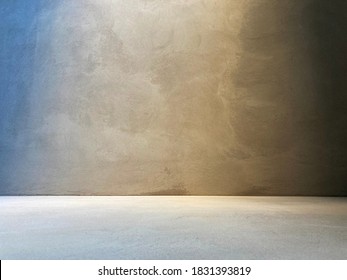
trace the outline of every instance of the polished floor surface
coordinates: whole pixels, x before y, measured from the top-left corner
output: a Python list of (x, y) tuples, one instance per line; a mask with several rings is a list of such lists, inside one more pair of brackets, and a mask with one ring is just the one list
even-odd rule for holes
[(200, 197), (196, 196), (108, 197), (52, 197), (0, 197), (0, 259), (347, 259), (347, 198), (281, 197)]

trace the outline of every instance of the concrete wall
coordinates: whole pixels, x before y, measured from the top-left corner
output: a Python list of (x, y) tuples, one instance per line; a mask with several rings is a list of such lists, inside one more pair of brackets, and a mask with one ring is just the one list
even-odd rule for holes
[(346, 36), (347, 6), (344, 0), (327, 1), (323, 0), (117, 0), (0, 0), (0, 194), (130, 195), (151, 194), (271, 195), (347, 195), (347, 157)]

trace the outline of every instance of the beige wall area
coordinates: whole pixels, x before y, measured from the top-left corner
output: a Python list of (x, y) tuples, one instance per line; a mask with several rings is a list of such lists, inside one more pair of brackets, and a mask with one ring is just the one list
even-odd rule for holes
[(333, 195), (346, 195), (347, 160), (346, 137), (347, 112), (346, 81), (346, 21), (347, 7), (344, 1), (302, 0), (162, 0), (81, 0), (35, 0), (0, 1), (0, 176), (0, 194), (45, 195)]

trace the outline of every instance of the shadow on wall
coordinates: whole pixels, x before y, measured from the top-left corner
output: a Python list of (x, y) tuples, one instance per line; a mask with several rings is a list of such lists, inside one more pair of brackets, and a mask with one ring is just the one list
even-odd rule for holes
[(239, 61), (239, 66), (233, 80), (238, 89), (230, 101), (234, 120), (233, 124), (238, 141), (246, 145), (256, 157), (260, 158), (257, 170), (264, 170), (258, 176), (264, 184), (251, 187), (246, 191), (240, 192), (241, 195), (346, 195), (347, 169), (347, 136), (347, 115), (346, 74), (347, 60), (346, 55), (347, 1), (306, 0), (302, 1), (252, 1), (240, 35), (243, 53)]
[(325, 164), (329, 171), (328, 172), (325, 184), (326, 191), (338, 194), (347, 195), (347, 189), (346, 185), (347, 179), (347, 78), (347, 38), (346, 34), (347, 26), (347, 2), (343, 0), (328, 1), (320, 0), (312, 1), (306, 10), (307, 26), (311, 34), (310, 48), (314, 78), (316, 89), (318, 102), (317, 107), (319, 119), (322, 127), (322, 134), (318, 135), (327, 155), (325, 159)]

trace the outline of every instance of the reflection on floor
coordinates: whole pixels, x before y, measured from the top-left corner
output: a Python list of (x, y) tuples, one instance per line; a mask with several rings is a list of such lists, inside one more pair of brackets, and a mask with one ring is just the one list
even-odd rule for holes
[(239, 197), (155, 196), (153, 197), (0, 197), (0, 259), (347, 259), (347, 198), (279, 197)]

